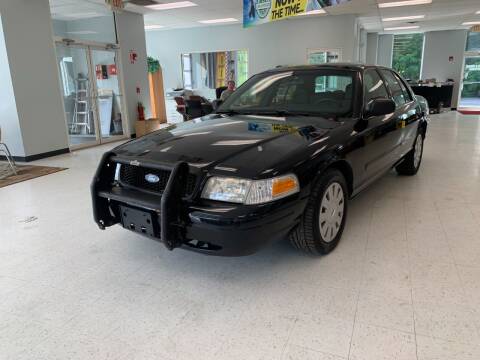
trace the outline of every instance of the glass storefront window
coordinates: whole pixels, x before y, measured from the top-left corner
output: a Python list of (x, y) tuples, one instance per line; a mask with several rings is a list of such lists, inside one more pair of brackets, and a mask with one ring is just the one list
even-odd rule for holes
[(113, 12), (103, 4), (87, 3), (82, 3), (65, 5), (64, 2), (57, 0), (50, 0), (50, 4), (53, 26), (54, 36), (79, 41), (86, 41), (102, 43), (117, 43), (115, 27), (115, 22)]
[(480, 32), (473, 32), (473, 31), (468, 33), (466, 51), (480, 51)]
[(392, 67), (406, 79), (411, 80), (418, 80), (421, 76), (420, 74), (421, 70), (423, 53), (424, 35), (420, 33), (413, 34), (406, 34), (394, 35), (394, 43)]

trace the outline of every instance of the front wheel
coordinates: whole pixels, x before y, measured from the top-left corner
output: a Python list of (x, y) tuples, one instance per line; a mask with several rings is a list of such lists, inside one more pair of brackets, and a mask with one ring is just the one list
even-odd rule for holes
[(331, 252), (338, 244), (342, 235), (346, 220), (348, 191), (345, 179), (342, 173), (337, 170), (333, 169), (327, 171), (314, 185), (301, 222), (290, 234), (290, 240), (295, 247), (307, 253), (316, 255), (327, 254)]
[(413, 176), (417, 173), (420, 167), (422, 161), (424, 140), (423, 135), (419, 133), (415, 141), (413, 148), (405, 157), (404, 161), (399, 164), (396, 168), (397, 173), (401, 175)]

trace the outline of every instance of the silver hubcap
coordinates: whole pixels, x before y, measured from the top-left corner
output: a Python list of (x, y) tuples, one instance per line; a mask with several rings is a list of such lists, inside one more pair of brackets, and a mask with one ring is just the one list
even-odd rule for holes
[(422, 157), (423, 143), (423, 137), (420, 135), (418, 135), (415, 145), (414, 156), (414, 164), (415, 168), (418, 168), (419, 165)]
[(325, 242), (330, 242), (334, 240), (340, 229), (344, 214), (344, 208), (345, 204), (343, 188), (339, 183), (334, 182), (329, 186), (325, 192), (320, 205), (319, 223), (321, 236)]

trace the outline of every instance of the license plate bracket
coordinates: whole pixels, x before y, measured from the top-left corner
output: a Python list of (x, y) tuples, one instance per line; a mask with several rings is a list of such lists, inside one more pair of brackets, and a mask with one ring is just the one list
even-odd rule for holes
[(122, 221), (122, 225), (125, 229), (154, 238), (156, 237), (156, 234), (154, 220), (151, 212), (140, 210), (120, 205), (120, 208)]

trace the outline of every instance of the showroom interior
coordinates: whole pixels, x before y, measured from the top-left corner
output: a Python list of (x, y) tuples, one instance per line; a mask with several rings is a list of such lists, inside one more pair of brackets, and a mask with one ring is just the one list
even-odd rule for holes
[[(467, 0), (0, 0), (0, 359), (176, 359), (480, 360), (480, 1)], [(316, 117), (279, 108), (276, 112), (250, 113), (237, 110), (274, 83), (293, 76), (293, 88), (303, 86), (303, 74), (318, 71), (324, 74), (313, 81), (314, 95), (329, 93), (353, 104), (349, 114)], [(321, 183), (329, 170), (340, 174), (343, 184), (339, 245), (315, 255), (302, 253), (291, 232), (306, 224), (313, 196), (331, 183)], [(260, 238), (277, 231), (285, 235), (247, 256), (209, 256), (221, 247), (194, 237), (227, 214), (237, 214), (208, 234), (223, 244), (233, 240), (253, 242), (250, 229), (239, 227), (260, 213), (273, 211), (294, 197), (305, 207), (292, 224), (261, 222), (257, 225)], [(405, 129), (415, 129), (409, 149), (402, 150), (410, 135), (393, 148), (398, 159), (356, 189), (356, 167), (364, 171), (385, 154), (379, 150), (366, 165), (337, 160), (350, 144), (364, 157), (370, 143), (387, 144), (389, 134), (408, 134)], [(365, 100), (366, 73), (373, 70), (379, 80), (370, 91), (383, 87), (392, 111), (378, 112), (378, 129), (364, 136), (374, 121), (364, 121), (370, 105)], [(300, 157), (294, 169), (317, 160), (334, 140), (336, 149), (325, 168), (306, 186), (303, 173), (282, 170), (293, 155)], [(105, 186), (122, 187), (122, 176), (148, 163), (153, 168), (135, 179), (147, 188), (141, 193), (127, 186), (123, 192), (107, 191)], [(384, 69), (392, 69), (406, 102), (399, 106)], [(330, 135), (347, 128), (356, 111), (365, 128), (353, 125), (343, 139)], [(393, 128), (388, 128), (389, 114), (414, 106)], [(244, 200), (223, 197), (231, 185), (246, 191)], [(322, 231), (323, 196), (313, 217)], [(411, 174), (398, 169), (411, 155), (414, 168)], [(286, 87), (272, 101), (295, 99)], [(168, 175), (160, 195), (152, 193), (166, 170)], [(119, 204), (121, 196), (130, 197), (133, 208)], [(256, 185), (258, 198), (271, 191), (264, 202), (252, 197)], [(182, 185), (190, 189), (177, 201)], [(197, 233), (182, 230), (198, 224)], [(183, 214), (186, 201), (194, 212)], [(258, 206), (248, 216), (240, 211)], [(219, 186), (221, 178), (234, 180)], [(309, 120), (314, 125), (298, 128)]]

